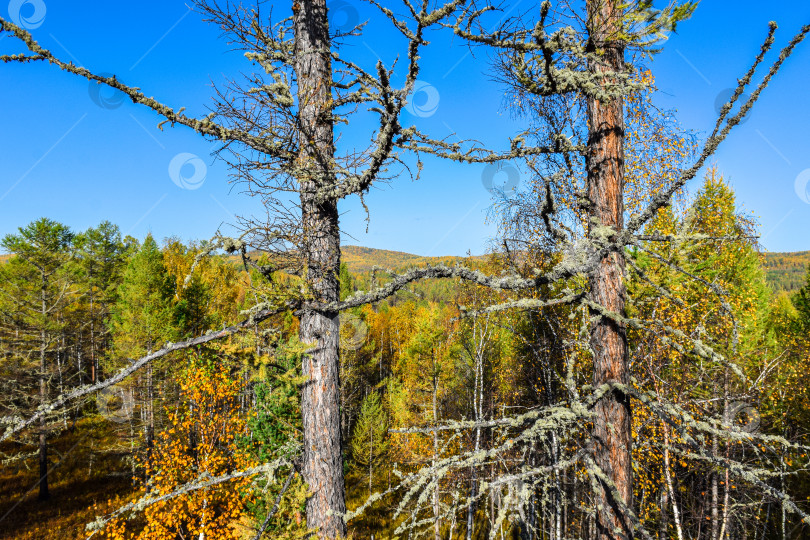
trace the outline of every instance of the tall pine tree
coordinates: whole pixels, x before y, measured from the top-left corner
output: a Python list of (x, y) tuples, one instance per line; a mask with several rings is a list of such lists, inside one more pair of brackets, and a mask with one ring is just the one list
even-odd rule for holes
[[(49, 401), (51, 373), (54, 355), (57, 351), (63, 322), (59, 312), (69, 301), (75, 281), (75, 273), (71, 263), (73, 234), (67, 226), (44, 217), (20, 229), (18, 234), (7, 234), (0, 243), (4, 250), (14, 255), (8, 264), (0, 266), (0, 283), (5, 307), (0, 314), (7, 336), (13, 336), (12, 340), (6, 342), (12, 349), (11, 354), (22, 360), (22, 365), (30, 367), (37, 380), (37, 386), (35, 403), (43, 405)], [(39, 500), (49, 499), (48, 478), (48, 425), (44, 415), (39, 422), (38, 440), (39, 456)], [(30, 366), (30, 360), (36, 358), (36, 366)]]
[[(118, 289), (118, 298), (112, 320), (115, 353), (120, 356), (134, 358), (147, 354), (175, 337), (175, 332), (173, 324), (175, 320), (174, 303), (174, 281), (164, 264), (163, 255), (151, 235), (148, 235), (139, 250), (132, 256), (124, 272), (122, 282)], [(153, 368), (151, 363), (146, 368), (145, 395), (143, 400), (146, 407), (146, 425), (145, 434), (147, 449), (152, 447), (155, 426)]]

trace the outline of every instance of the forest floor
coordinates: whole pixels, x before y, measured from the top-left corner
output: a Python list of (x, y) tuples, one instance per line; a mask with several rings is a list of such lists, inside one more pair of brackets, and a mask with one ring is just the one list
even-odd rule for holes
[(123, 460), (124, 452), (108, 449), (112, 432), (102, 419), (84, 419), (71, 426), (49, 442), (50, 471), (48, 475), (50, 498), (44, 501), (38, 499), (39, 486), (37, 481), (38, 461), (34, 446), (15, 443), (0, 446), (0, 455), (14, 455), (21, 451), (30, 455), (26, 460), (4, 461), (0, 474), (0, 539), (31, 540), (80, 539), (88, 536), (85, 526), (99, 516), (118, 508), (126, 497), (134, 492), (130, 465)]

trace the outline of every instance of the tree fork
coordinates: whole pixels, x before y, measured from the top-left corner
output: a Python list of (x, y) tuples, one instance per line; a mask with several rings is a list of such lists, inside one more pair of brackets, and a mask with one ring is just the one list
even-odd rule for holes
[[(607, 482), (601, 482), (597, 494), (597, 537), (602, 540), (629, 539), (633, 538), (633, 530), (624, 508), (632, 509), (631, 426), (631, 410), (629, 396), (618, 390), (612, 390), (597, 402), (594, 408), (593, 445), (594, 461), (614, 487), (621, 500), (617, 500)], [(624, 146), (623, 98), (611, 97), (601, 101), (589, 93), (587, 97), (588, 149), (586, 154), (587, 184), (591, 222), (589, 234), (594, 237), (596, 227), (611, 227), (617, 236), (623, 230)], [(620, 74), (624, 68), (624, 45), (620, 37), (622, 12), (617, 0), (587, 0), (587, 10), (591, 52), (599, 56), (589, 62), (589, 69), (594, 75), (607, 73), (608, 77), (599, 79), (603, 91), (611, 81), (610, 73)], [(615, 320), (591, 313), (597, 317), (591, 328), (590, 345), (593, 352), (593, 381), (595, 388), (609, 383), (630, 384), (626, 327)], [(604, 256), (590, 276), (590, 299), (608, 311), (625, 315), (626, 288), (624, 281), (625, 265), (622, 252), (613, 251)]]

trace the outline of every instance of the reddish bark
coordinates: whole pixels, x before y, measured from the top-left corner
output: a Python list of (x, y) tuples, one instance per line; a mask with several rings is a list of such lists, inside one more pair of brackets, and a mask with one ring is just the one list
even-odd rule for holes
[[(629, 396), (617, 389), (607, 393), (596, 403), (593, 436), (595, 462), (615, 486), (621, 501), (617, 501), (604, 482), (596, 495), (600, 510), (597, 522), (597, 533), (599, 539), (633, 538), (632, 529), (621, 506), (632, 508), (631, 429), (631, 410)], [(590, 217), (602, 226), (609, 226), (617, 232), (623, 229), (624, 136), (623, 99), (613, 98), (602, 101), (589, 96), (587, 102), (589, 138), (586, 158), (588, 195), (591, 205)], [(590, 339), (594, 366), (593, 380), (595, 388), (610, 383), (629, 384), (628, 351), (626, 329), (623, 325), (601, 315), (592, 326)], [(621, 11), (617, 0), (587, 0), (588, 24), (592, 50), (599, 53), (599, 60), (590, 62), (591, 73), (618, 73), (624, 70), (624, 43), (616, 38), (621, 26)], [(590, 279), (590, 299), (613, 313), (624, 314), (626, 297), (624, 260), (621, 253), (613, 252), (604, 257)], [(603, 89), (609, 82), (609, 77), (602, 80)]]

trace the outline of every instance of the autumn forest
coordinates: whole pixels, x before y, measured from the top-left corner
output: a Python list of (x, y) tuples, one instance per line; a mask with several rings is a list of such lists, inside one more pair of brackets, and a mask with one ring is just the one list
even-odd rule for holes
[[(0, 68), (5, 79), (36, 64), (107, 89), (158, 117), (163, 130), (181, 130), (210, 142), (244, 196), (260, 202), (262, 212), (235, 218), (231, 232), (199, 230), (198, 240), (126, 234), (114, 217), (82, 230), (47, 216), (13, 225), (0, 243), (0, 539), (354, 539), (391, 538), (563, 540), (810, 539), (810, 252), (770, 253), (762, 245), (763, 228), (712, 156), (798, 54), (810, 25), (791, 37), (765, 21), (762, 39), (707, 134), (684, 129), (675, 112), (659, 108), (653, 59), (670, 35), (702, 8), (697, 3), (603, 0), (530, 2), (509, 17), (502, 4), (469, 0), (369, 2), (402, 47), (395, 65), (354, 61), (351, 41), (363, 35), (365, 24), (333, 26), (326, 0), (259, 3), (196, 1), (192, 9), (245, 55), (245, 70), (226, 87), (214, 89), (211, 114), (197, 117), (109, 74), (92, 71), (40, 44), (36, 24), (0, 17)], [(488, 218), (497, 231), (486, 253), (466, 256), (423, 256), (355, 246), (345, 240), (338, 203), (357, 198), (369, 217), (376, 209), (365, 201), (374, 186), (419, 180), (439, 163), (526, 171), (520, 186), (490, 186)], [(465, 44), (504, 94), (498, 107), (525, 127), (501, 143), (482, 142), (487, 133), (431, 134), (406, 112), (420, 81), (421, 57), (443, 33)], [(343, 135), (356, 129), (367, 146), (346, 146)]]

